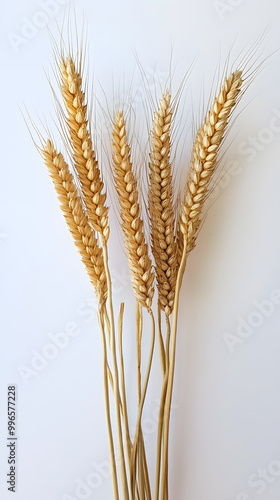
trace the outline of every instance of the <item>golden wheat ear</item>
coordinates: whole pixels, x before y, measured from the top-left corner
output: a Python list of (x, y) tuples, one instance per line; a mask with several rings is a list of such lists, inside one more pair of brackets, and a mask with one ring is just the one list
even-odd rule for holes
[(47, 140), (41, 151), (42, 156), (48, 169), (60, 202), (62, 210), (71, 234), (85, 266), (91, 282), (93, 284), (99, 303), (102, 304), (106, 301), (107, 293), (107, 286), (102, 251), (98, 244), (97, 240), (88, 222), (88, 220), (83, 208), (81, 200), (77, 192), (72, 175), (67, 164), (64, 159), (62, 154), (57, 152), (51, 140)]
[(217, 155), (225, 134), (231, 114), (237, 103), (239, 95), (241, 91), (243, 82), (242, 77), (242, 72), (238, 70), (225, 79), (220, 91), (206, 117), (198, 131), (193, 147), (191, 161), (181, 210), (178, 233), (177, 232), (178, 244), (179, 262), (181, 261), (183, 246), (183, 240), (186, 239), (186, 247), (187, 255), (194, 247), (196, 242), (197, 234), (201, 224), (201, 216), (206, 197), (209, 191), (209, 184), (217, 166)]
[(159, 104), (158, 111), (154, 114), (152, 131), (151, 136), (151, 148), (149, 168), (149, 210), (152, 244), (152, 249), (155, 261), (155, 265), (159, 303), (162, 310), (165, 311), (166, 315), (170, 315), (173, 309), (178, 263), (175, 236), (175, 220), (173, 206), (173, 191), (171, 165), (170, 161), (172, 116), (173, 112), (171, 105), (171, 94), (167, 91), (163, 94)]
[(104, 186), (93, 146), (88, 122), (87, 109), (85, 102), (85, 94), (82, 87), (82, 76), (80, 66), (75, 64), (70, 54), (67, 58), (61, 57), (60, 63), (61, 85), (61, 90), (66, 110), (67, 115), (66, 119), (71, 141), (74, 161), (74, 165), (81, 187), (89, 221), (94, 230), (102, 234), (106, 241), (109, 237), (108, 210), (106, 204), (106, 194), (103, 192)]
[(143, 221), (140, 215), (140, 210), (137, 183), (132, 170), (132, 164), (130, 158), (130, 148), (128, 144), (124, 117), (121, 111), (115, 116), (113, 127), (113, 155), (114, 179), (119, 201), (123, 232), (124, 236), (126, 252), (127, 253), (133, 289), (138, 303), (150, 311), (154, 292), (153, 284), (154, 278), (151, 260), (148, 253), (148, 247), (145, 240)]

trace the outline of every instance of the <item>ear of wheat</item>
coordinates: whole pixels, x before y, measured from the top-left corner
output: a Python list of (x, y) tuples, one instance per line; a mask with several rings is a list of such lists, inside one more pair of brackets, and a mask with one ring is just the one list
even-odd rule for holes
[(102, 192), (104, 186), (103, 183), (93, 147), (87, 119), (87, 106), (85, 103), (85, 94), (82, 89), (82, 79), (80, 67), (76, 68), (72, 57), (69, 55), (66, 59), (62, 57), (60, 65), (61, 73), (61, 90), (67, 114), (67, 123), (70, 135), (73, 151), (73, 155), (75, 167), (81, 186), (83, 194), (83, 198), (87, 211), (89, 222), (95, 230), (102, 234), (107, 241), (109, 235), (108, 216), (108, 210), (105, 204), (106, 200), (106, 194)]
[(86, 215), (83, 208), (81, 200), (77, 193), (73, 178), (68, 166), (64, 159), (62, 154), (57, 152), (52, 142), (48, 139), (42, 149), (42, 155), (49, 172), (59, 199), (64, 216), (77, 248), (80, 254), (96, 293), (98, 299), (101, 304), (105, 302), (107, 294), (107, 288), (102, 251), (90, 226)]
[(154, 292), (153, 283), (154, 277), (151, 260), (148, 253), (148, 247), (145, 238), (143, 224), (140, 214), (140, 210), (137, 184), (132, 169), (132, 165), (130, 157), (130, 148), (128, 144), (124, 117), (121, 110), (115, 117), (113, 128), (113, 152), (114, 178), (120, 206), (120, 212), (125, 242), (125, 246), (128, 258), (132, 284), (135, 296), (140, 305), (150, 311)]
[(152, 245), (152, 249), (155, 261), (155, 265), (159, 302), (161, 308), (168, 317), (171, 313), (174, 305), (174, 297), (176, 284), (177, 264), (178, 265), (175, 236), (175, 221), (173, 205), (173, 197), (172, 176), (170, 160), (171, 139), (170, 135), (172, 118), (171, 97), (170, 93), (166, 91), (161, 98), (158, 111), (154, 115), (151, 144), (152, 148), (150, 155), (149, 194), (149, 209), (151, 229)]
[[(201, 221), (201, 215), (209, 187), (209, 183), (217, 166), (217, 154), (227, 128), (229, 118), (237, 102), (242, 86), (242, 71), (235, 71), (226, 79), (219, 93), (198, 132), (194, 143), (191, 162), (181, 211), (180, 228), (182, 235), (186, 238), (187, 254), (194, 248), (198, 231)], [(182, 236), (179, 235), (180, 242), (179, 246), (182, 253)]]

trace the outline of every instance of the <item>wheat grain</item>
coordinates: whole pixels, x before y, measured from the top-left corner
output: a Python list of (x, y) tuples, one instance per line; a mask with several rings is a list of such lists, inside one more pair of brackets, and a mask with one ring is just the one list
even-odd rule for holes
[(166, 91), (161, 98), (158, 111), (154, 114), (152, 134), (152, 149), (150, 155), (149, 196), (149, 210), (151, 227), (152, 249), (155, 261), (155, 267), (158, 287), (159, 301), (161, 309), (165, 311), (166, 315), (170, 315), (173, 309), (177, 270), (177, 255), (175, 237), (175, 225), (173, 205), (173, 196), (172, 179), (170, 158), (171, 140), (170, 133), (172, 117), (172, 109), (170, 104), (171, 98), (170, 92)]
[(241, 89), (243, 81), (241, 71), (235, 71), (225, 80), (218, 95), (215, 99), (213, 104), (198, 132), (193, 146), (191, 162), (182, 207), (180, 221), (180, 230), (178, 246), (181, 257), (183, 248), (182, 239), (186, 237), (187, 254), (194, 248), (199, 227), (201, 223), (201, 215), (204, 204), (209, 188), (209, 183), (217, 165), (217, 154), (225, 133), (228, 123), (229, 118), (237, 102)]
[(107, 294), (107, 288), (102, 251), (98, 244), (97, 240), (88, 222), (86, 214), (84, 212), (80, 197), (78, 196), (72, 175), (67, 164), (64, 159), (62, 154), (57, 152), (51, 140), (47, 140), (41, 151), (44, 160), (54, 184), (61, 207), (69, 229), (88, 273), (90, 280), (94, 287), (98, 299), (101, 304), (105, 302)]
[(96, 158), (88, 125), (87, 114), (87, 106), (85, 103), (85, 94), (82, 89), (82, 79), (80, 67), (76, 68), (72, 57), (69, 55), (66, 59), (61, 56), (60, 70), (61, 68), (61, 90), (67, 113), (67, 123), (72, 144), (73, 151), (74, 163), (81, 186), (83, 194), (83, 198), (87, 211), (89, 221), (93, 229), (101, 233), (107, 241), (109, 235), (108, 216), (108, 209), (105, 204), (106, 200), (106, 194), (102, 193), (104, 186)]
[(127, 139), (124, 117), (122, 112), (118, 112), (114, 120), (113, 133), (113, 153), (114, 175), (115, 183), (120, 205), (120, 211), (125, 242), (125, 246), (128, 258), (132, 284), (135, 296), (140, 305), (150, 310), (154, 291), (153, 287), (154, 275), (152, 271), (152, 264), (148, 252), (148, 248), (145, 239), (143, 227), (143, 222), (140, 216), (140, 210), (138, 198), (137, 184), (132, 170), (132, 166), (130, 158), (130, 148), (128, 144)]

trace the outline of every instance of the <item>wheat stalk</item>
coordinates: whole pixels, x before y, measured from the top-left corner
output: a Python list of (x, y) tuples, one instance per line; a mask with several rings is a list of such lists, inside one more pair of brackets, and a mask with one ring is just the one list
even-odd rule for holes
[(170, 315), (173, 309), (177, 270), (177, 256), (175, 236), (175, 222), (173, 206), (173, 200), (172, 177), (170, 159), (171, 140), (170, 133), (172, 117), (171, 98), (170, 92), (166, 91), (161, 98), (158, 111), (154, 114), (152, 134), (152, 149), (150, 155), (149, 192), (149, 210), (151, 227), (152, 249), (155, 261), (155, 266), (158, 289), (158, 297), (161, 309), (164, 310), (166, 315)]
[(191, 161), (180, 218), (180, 226), (181, 236), (179, 235), (180, 246), (182, 250), (176, 286), (173, 319), (171, 335), (170, 360), (164, 410), (163, 435), (162, 470), (161, 500), (168, 500), (168, 444), (170, 413), (174, 375), (178, 312), (180, 289), (188, 255), (195, 245), (198, 230), (201, 223), (201, 215), (206, 197), (209, 190), (209, 184), (217, 165), (217, 154), (226, 130), (230, 116), (237, 102), (243, 83), (241, 71), (234, 71), (224, 82), (220, 91), (198, 132), (193, 147)]
[(148, 247), (145, 240), (143, 222), (140, 216), (140, 208), (138, 198), (137, 184), (132, 170), (132, 166), (130, 158), (130, 148), (128, 144), (127, 139), (124, 117), (121, 110), (115, 117), (113, 129), (113, 152), (114, 178), (120, 206), (120, 212), (125, 242), (125, 246), (128, 258), (132, 285), (136, 299), (141, 307), (146, 307), (150, 312), (154, 290), (153, 285), (154, 277), (151, 260), (148, 253)]
[(108, 379), (108, 366), (107, 351), (106, 338), (104, 324), (104, 317), (102, 313), (102, 308), (99, 308), (98, 313), (98, 319), (99, 323), (102, 342), (103, 354), (103, 382), (104, 386), (105, 406), (107, 426), (108, 437), (109, 441), (110, 459), (110, 463), (112, 478), (112, 484), (113, 490), (114, 500), (119, 500), (119, 497), (116, 464), (114, 445), (112, 429), (111, 421), (110, 406), (109, 394)]
[[(224, 82), (219, 93), (198, 132), (193, 147), (191, 162), (182, 207), (180, 219), (180, 230), (187, 242), (187, 255), (194, 248), (198, 231), (201, 223), (201, 216), (205, 200), (208, 193), (210, 182), (217, 165), (217, 154), (224, 137), (230, 115), (237, 102), (243, 82), (242, 77), (242, 72), (238, 70), (232, 73)], [(182, 236), (179, 235), (179, 244), (180, 254), (182, 254)]]
[(47, 140), (41, 151), (43, 158), (48, 169), (53, 182), (69, 229), (88, 273), (90, 280), (94, 287), (99, 303), (103, 305), (107, 296), (107, 288), (102, 251), (92, 230), (83, 209), (82, 203), (77, 191), (72, 175), (67, 164), (64, 159), (62, 154), (57, 152), (51, 140)]
[(81, 186), (83, 194), (83, 198), (87, 211), (89, 221), (93, 228), (104, 236), (107, 241), (109, 235), (108, 216), (108, 209), (105, 204), (106, 200), (106, 194), (101, 192), (104, 187), (95, 153), (93, 149), (91, 135), (89, 129), (87, 115), (87, 106), (85, 103), (85, 94), (82, 89), (82, 83), (81, 68), (76, 66), (70, 54), (67, 58), (61, 57), (60, 65), (61, 75), (61, 90), (67, 113), (67, 122), (73, 150), (74, 164)]
[(119, 374), (116, 347), (116, 342), (115, 325), (112, 295), (112, 284), (109, 267), (108, 250), (107, 243), (105, 238), (101, 238), (102, 249), (104, 258), (104, 266), (108, 291), (109, 327), (110, 332), (109, 335), (109, 341), (113, 367), (113, 388), (115, 408), (117, 429), (118, 448), (120, 464), (120, 476), (123, 495), (123, 500), (129, 500), (129, 495), (125, 460), (123, 439), (121, 423), (121, 399), (119, 381)]
[(157, 281), (159, 311), (158, 309), (159, 339), (160, 353), (164, 378), (161, 399), (158, 429), (157, 450), (157, 465), (155, 498), (158, 498), (159, 490), (163, 414), (168, 375), (169, 357), (169, 334), (167, 334), (165, 349), (161, 330), (160, 309), (165, 312), (167, 322), (169, 326), (169, 316), (173, 310), (178, 266), (177, 251), (175, 236), (175, 220), (173, 206), (173, 193), (171, 165), (170, 161), (172, 116), (173, 112), (171, 105), (171, 94), (166, 90), (160, 100), (158, 109), (153, 118), (152, 139), (152, 149), (150, 154), (149, 177), (149, 208), (152, 243), (152, 249), (155, 261), (155, 266)]
[[(137, 323), (137, 369), (138, 391), (138, 415), (130, 465), (131, 475), (131, 494), (133, 499), (137, 491), (136, 474), (136, 463), (138, 454), (139, 493), (142, 499), (144, 490), (150, 499), (148, 471), (146, 464), (145, 451), (141, 427), (142, 414), (150, 373), (154, 348), (155, 334), (155, 325), (151, 308), (154, 291), (153, 287), (154, 275), (152, 269), (152, 264), (148, 252), (148, 247), (145, 240), (143, 224), (140, 213), (137, 184), (132, 169), (132, 164), (130, 158), (130, 148), (128, 144), (124, 116), (121, 110), (115, 117), (113, 127), (113, 154), (114, 178), (120, 206), (120, 210), (126, 250), (128, 259), (132, 284), (137, 303), (138, 318)], [(145, 378), (142, 391), (141, 384), (141, 312), (142, 307), (146, 308), (151, 315), (152, 325), (152, 332), (150, 350)]]

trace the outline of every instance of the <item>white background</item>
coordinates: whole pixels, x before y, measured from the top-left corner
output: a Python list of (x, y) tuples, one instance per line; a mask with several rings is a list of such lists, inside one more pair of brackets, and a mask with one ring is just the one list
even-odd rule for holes
[[(52, 5), (56, 15), (45, 14), (51, 32), (57, 35), (56, 20), (61, 27), (66, 10), (75, 6), (79, 30), (84, 18), (88, 33), (90, 70), (94, 72), (95, 91), (100, 100), (105, 90), (110, 105), (114, 103), (113, 91), (133, 79), (132, 90), (136, 93), (135, 110), (140, 116), (144, 85), (136, 59), (136, 52), (152, 93), (169, 75), (171, 47), (174, 46), (172, 61), (176, 69), (172, 82), (175, 92), (191, 64), (195, 61), (183, 93), (184, 108), (180, 119), (187, 131), (187, 154), (179, 155), (175, 168), (186, 170), (193, 129), (201, 119), (219, 64), (222, 72), (229, 51), (232, 64), (242, 51), (247, 51), (268, 29), (253, 60), (254, 65), (269, 56), (239, 105), (239, 114), (226, 142), (220, 169), (229, 168), (229, 160), (237, 161), (237, 170), (222, 177), (194, 251), (189, 260), (182, 288), (174, 396), (171, 423), (170, 468), (170, 498), (180, 500), (277, 500), (280, 489), (280, 303), (272, 304), (269, 318), (251, 313), (258, 310), (255, 301), (265, 301), (280, 288), (280, 163), (280, 53), (274, 53), (280, 46), (279, 31), (280, 5), (277, 0), (225, 0), (221, 2), (206, 0), (95, 1), (83, 0), (67, 2), (66, 6), (56, 0)], [(14, 0), (2, 4), (1, 27), (1, 169), (0, 262), (1, 272), (0, 427), (0, 498), (7, 500), (14, 494), (7, 492), (6, 393), (8, 384), (16, 384), (18, 391), (18, 458), (17, 499), (22, 500), (106, 500), (112, 498), (110, 479), (100, 466), (109, 463), (102, 386), (102, 351), (95, 313), (92, 288), (69, 235), (50, 180), (30, 137), (20, 111), (26, 106), (36, 124), (45, 119), (60, 142), (51, 116), (55, 116), (52, 97), (44, 70), (51, 76), (53, 57), (49, 34), (42, 17), (47, 1)], [(119, 229), (112, 227), (110, 263), (114, 280), (114, 302), (126, 301), (125, 334), (129, 400), (133, 406), (133, 323), (134, 301), (128, 279), (128, 271)], [(153, 478), (157, 409), (161, 379), (157, 353), (143, 422)], [(65, 331), (65, 327), (75, 332), (64, 349), (58, 349), (39, 371), (34, 371), (34, 356), (47, 352), (50, 335)], [(241, 321), (260, 322), (260, 326), (246, 327), (246, 340), (237, 331)], [(237, 343), (230, 348), (227, 334)], [(132, 412), (131, 425), (136, 423)]]

